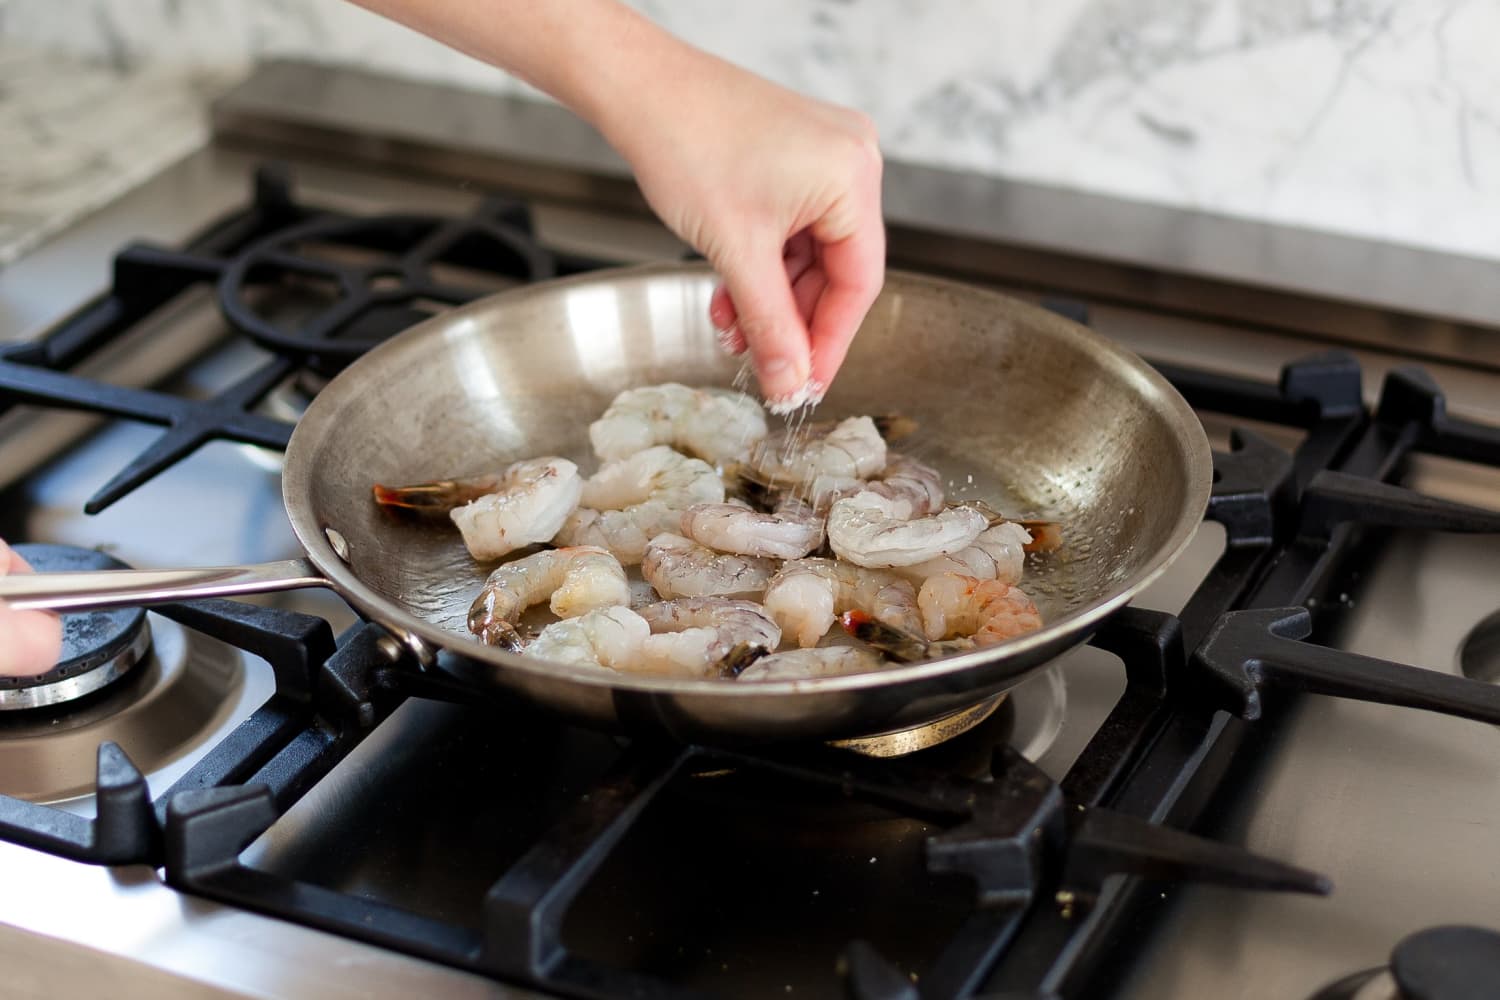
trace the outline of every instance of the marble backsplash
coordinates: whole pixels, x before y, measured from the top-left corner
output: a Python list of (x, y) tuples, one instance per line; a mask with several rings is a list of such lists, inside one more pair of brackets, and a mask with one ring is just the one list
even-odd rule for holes
[[(646, 13), (687, 39), (799, 90), (862, 108), (876, 119), (889, 156), (1182, 206), (1500, 259), (1500, 62), (1492, 54), (1500, 29), (1500, 4), (1487, 0), (776, 0), (740, 5), (713, 0), (634, 0)], [(163, 62), (199, 64), (220, 72), (267, 54), (306, 56), (505, 92), (524, 89), (512, 79), (337, 0), (0, 0), (0, 41), (85, 55), (127, 72)]]

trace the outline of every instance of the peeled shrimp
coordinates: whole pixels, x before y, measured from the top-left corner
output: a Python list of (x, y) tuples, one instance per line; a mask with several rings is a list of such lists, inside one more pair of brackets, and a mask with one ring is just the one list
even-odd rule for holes
[(681, 527), (684, 535), (701, 544), (716, 550), (742, 555), (788, 559), (800, 558), (821, 547), (824, 536), (824, 520), (807, 504), (788, 494), (779, 502), (774, 513), (763, 513), (735, 503), (697, 504), (684, 511), (681, 518)]
[(772, 484), (808, 484), (821, 477), (838, 477), (866, 479), (881, 472), (886, 464), (886, 444), (871, 417), (861, 416), (844, 419), (825, 434), (787, 432), (766, 438), (751, 450), (749, 462), (750, 472), (761, 482)]
[(981, 580), (971, 576), (944, 573), (923, 582), (918, 598), (926, 636), (932, 640), (970, 636), (978, 646), (992, 645), (1041, 628), (1043, 624), (1035, 603), (1019, 588), (998, 580)]
[(756, 400), (742, 394), (689, 388), (678, 383), (667, 384), (627, 390), (617, 395), (602, 417), (591, 424), (588, 432), (595, 451), (603, 461), (621, 460), (656, 445), (668, 445), (714, 464), (737, 460), (768, 434), (764, 410)]
[(639, 657), (641, 648), (650, 635), (649, 626), (641, 616), (623, 606), (612, 606), (547, 625), (525, 649), (526, 655), (571, 665), (591, 665), (615, 669), (635, 662)]
[(720, 553), (680, 535), (665, 532), (648, 542), (641, 564), (642, 575), (663, 598), (722, 596), (748, 596), (762, 593), (777, 569), (772, 559)]
[(718, 503), (724, 500), (723, 482), (713, 468), (701, 460), (689, 458), (665, 446), (655, 446), (607, 465), (583, 483), (580, 506), (565, 522), (555, 538), (564, 545), (595, 545), (609, 549), (626, 565), (640, 563), (648, 542), (657, 535), (679, 529), (682, 511), (695, 503)]
[(725, 663), (742, 647), (758, 647), (763, 650), (774, 650), (780, 641), (780, 629), (761, 607), (753, 602), (718, 598), (686, 598), (649, 605), (638, 610), (653, 634), (643, 644), (640, 656), (630, 666), (619, 668), (687, 676), (719, 676)]
[(790, 650), (759, 658), (738, 675), (741, 682), (805, 679), (880, 670), (886, 663), (879, 655), (858, 647), (842, 646)]
[(607, 550), (589, 546), (544, 550), (499, 566), (491, 573), (468, 611), (468, 627), (488, 645), (518, 646), (519, 640), (514, 625), (526, 608), (547, 598), (552, 612), (563, 618), (571, 618), (602, 607), (628, 603), (629, 587), (623, 567)]
[(1027, 546), (1031, 543), (1032, 535), (1017, 522), (1003, 522), (981, 532), (972, 545), (959, 551), (907, 566), (898, 567), (895, 571), (919, 585), (928, 578), (944, 573), (955, 573), (987, 580), (997, 580), (1012, 585), (1017, 584), (1022, 577)]
[(497, 474), (400, 487), (374, 486), (375, 499), (380, 505), (419, 511), (447, 512), (474, 558), (488, 561), (535, 543), (550, 541), (579, 504), (582, 482), (575, 464), (567, 459), (551, 456), (516, 462)]
[(973, 543), (989, 523), (985, 515), (968, 507), (952, 507), (932, 515), (907, 520), (900, 515), (909, 507), (904, 503), (867, 491), (834, 502), (830, 509), (827, 527), (829, 543), (837, 555), (858, 565), (870, 567), (887, 567), (911, 565), (965, 549)]
[(890, 452), (883, 472), (877, 478), (865, 479), (843, 476), (819, 476), (798, 491), (818, 511), (826, 514), (835, 501), (867, 491), (872, 492), (896, 503), (895, 512), (898, 517), (909, 519), (938, 512), (944, 507), (945, 497), (941, 474), (934, 468), (909, 456)]
[(792, 634), (801, 647), (813, 647), (831, 627), (837, 614), (852, 609), (858, 609), (896, 627), (921, 631), (922, 621), (913, 584), (890, 572), (869, 569), (829, 559), (807, 558), (787, 562), (767, 586), (764, 601), (766, 609), (785, 633)]

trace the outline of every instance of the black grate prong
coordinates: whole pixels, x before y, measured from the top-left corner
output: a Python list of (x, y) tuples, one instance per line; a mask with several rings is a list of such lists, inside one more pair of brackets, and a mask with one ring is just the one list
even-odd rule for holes
[(1128, 682), (1132, 687), (1158, 695), (1165, 694), (1185, 673), (1186, 657), (1180, 620), (1174, 615), (1142, 608), (1128, 607), (1108, 618), (1089, 643), (1118, 656), (1125, 665)]
[(1324, 895), (1331, 891), (1331, 882), (1324, 876), (1254, 854), (1243, 849), (1110, 810), (1093, 809), (1086, 812), (1073, 833), (1064, 877), (1065, 885), (1095, 888), (1109, 875), (1125, 873), (1160, 881), (1189, 881), (1265, 891), (1285, 891)]
[(567, 956), (561, 941), (561, 926), (569, 904), (685, 759), (645, 751), (628, 758), (617, 770), (576, 803), (572, 811), (492, 886), (485, 898), (484, 941), (481, 959), (485, 966), (505, 974), (527, 977), (544, 976)]
[(106, 741), (97, 750), (97, 800), (94, 820), (46, 805), (0, 796), (0, 839), (70, 859), (97, 864), (126, 864), (151, 863), (159, 859), (161, 840), (144, 777), (117, 745)]
[(1403, 487), (1334, 470), (1323, 470), (1315, 475), (1302, 496), (1300, 534), (1305, 539), (1326, 540), (1338, 524), (1351, 523), (1373, 527), (1417, 529), (1465, 533), (1500, 533), (1500, 512), (1431, 497)]
[(1361, 369), (1356, 358), (1344, 350), (1331, 350), (1294, 361), (1282, 369), (1279, 380), (1280, 394), (1290, 402), (1314, 405), (1320, 419), (1338, 419), (1362, 413), (1364, 407)]
[(1312, 630), (1311, 614), (1301, 607), (1233, 612), (1222, 617), (1196, 655), (1194, 663), (1228, 695), (1231, 709), (1247, 719), (1258, 719), (1264, 711), (1264, 689), (1279, 688), (1420, 709), (1500, 725), (1500, 687), (1457, 676), (1303, 642)]
[(120, 747), (112, 741), (100, 743), (97, 752), (96, 812), (93, 841), (93, 860), (108, 865), (157, 859), (160, 852), (160, 833), (146, 780)]
[(167, 807), (165, 872), (169, 885), (204, 877), (235, 866), (240, 852), (274, 823), (278, 815), (270, 790), (260, 784), (184, 791), (172, 797)]
[(1207, 516), (1225, 526), (1229, 546), (1262, 545), (1269, 543), (1276, 534), (1281, 517), (1290, 504), (1294, 466), (1294, 457), (1256, 432), (1236, 428), (1231, 433), (1231, 451), (1214, 453), (1214, 479)]

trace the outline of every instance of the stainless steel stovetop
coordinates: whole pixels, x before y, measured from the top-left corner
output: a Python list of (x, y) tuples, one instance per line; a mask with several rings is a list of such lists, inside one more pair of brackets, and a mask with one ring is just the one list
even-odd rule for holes
[[(1401, 939), (1437, 924), (1500, 926), (1500, 878), (1490, 845), (1500, 813), (1500, 731), (1482, 723), (1359, 701), (1309, 696), (1287, 700), (1256, 723), (1234, 769), (1234, 792), (1211, 800), (1199, 832), (1329, 876), (1336, 890), (1326, 898), (1189, 885), (1167, 889), (1086, 993), (1127, 997), (1309, 997), (1345, 976), (1384, 964)], [(684, 248), (642, 214), (610, 157), (548, 109), (506, 104), (505, 150), (464, 125), (473, 100), (429, 89), (285, 65), (271, 68), (220, 107), (221, 138), (0, 273), (0, 339), (21, 342), (45, 333), (106, 284), (113, 254), (136, 239), (175, 245), (245, 202), (253, 173), (270, 158), (290, 163), (298, 200), (351, 213), (464, 213), (496, 186), (526, 195), (542, 245), (581, 256), (625, 262), (679, 255)], [(584, 890), (589, 905), (563, 929), (594, 960), (664, 969), (706, 993), (820, 995), (840, 987), (830, 955), (852, 935), (882, 941), (898, 969), (914, 969), (957, 920), (967, 896), (914, 863), (928, 826), (883, 812), (863, 815), (836, 840), (822, 805), (773, 795), (743, 829), (692, 826), (713, 804), (771, 794), (754, 784), (671, 796)], [(1386, 373), (1422, 356), (1454, 416), (1500, 426), (1500, 355), (1469, 314), (1434, 315), (1431, 302), (1398, 303), (1345, 286), (1270, 288), (1243, 273), (1186, 274), (1170, 260), (1089, 262), (1087, 216), (1057, 217), (1073, 245), (1015, 246), (945, 215), (956, 204), (982, 204), (985, 183), (1026, 240), (1046, 230), (1055, 195), (953, 175), (896, 169), (892, 248), (897, 262), (963, 274), (1026, 296), (1086, 301), (1090, 325), (1154, 361), (1274, 384), (1283, 365), (1323, 349), (1318, 317), (1359, 363), (1371, 403)], [(621, 751), (614, 739), (578, 731), (532, 730), (523, 712), (408, 699), (244, 851), (242, 864), (374, 900), (398, 900), (431, 919), (474, 920), (475, 896), (526, 846), (495, 790), (520, 785), (527, 802), (546, 803), (590, 785)], [(0, 842), (10, 884), (0, 898), (0, 948), (15, 995), (391, 997), (538, 995), (441, 963), (179, 892), (152, 866), (93, 866)], [(93, 516), (82, 511), (92, 494), (154, 439), (157, 429), (35, 406), (0, 415), (0, 535), (100, 550), (139, 567), (244, 563), (299, 554), (281, 508), (274, 451), (215, 441)], [(0, 792), (92, 816), (95, 746), (109, 739), (125, 748), (159, 797), (270, 697), (276, 686), (268, 661), (152, 612), (153, 662), (129, 691), (33, 720), (0, 718)], [(1320, 638), (1330, 646), (1452, 674), (1500, 678), (1486, 626), (1500, 607), (1500, 537), (1395, 530), (1360, 557)], [(211, 396), (264, 361), (264, 353), (228, 333), (209, 295), (192, 291), (73, 371), (119, 384), (155, 385), (189, 398)], [(1127, 688), (1119, 658), (1091, 645), (1072, 652), (1018, 691), (984, 738), (1008, 742), (1062, 782)], [(1426, 494), (1485, 507), (1500, 507), (1500, 470), (1417, 453), (1404, 463), (1401, 482)], [(1225, 530), (1208, 521), (1185, 556), (1137, 605), (1178, 614), (1225, 551)], [(330, 594), (303, 592), (258, 603), (325, 619), (337, 634), (358, 627), (352, 612)], [(1304, 440), (1299, 428), (1202, 411), (1216, 448), (1228, 449), (1231, 428), (1247, 428), (1288, 449)], [(736, 869), (743, 905), (693, 893), (694, 871)], [(879, 888), (891, 880), (925, 884), (912, 911), (881, 913)], [(773, 915), (780, 906), (819, 931), (778, 942)], [(303, 382), (272, 393), (265, 412), (293, 419)], [(764, 939), (753, 963), (730, 967), (736, 937)], [(665, 872), (642, 838), (659, 838), (683, 868)], [(294, 82), (313, 98), (296, 111), (281, 105)], [(1373, 979), (1359, 996), (1394, 996), (1386, 979)], [(969, 745), (939, 760), (962, 770)], [(431, 135), (402, 133), (424, 116)]]

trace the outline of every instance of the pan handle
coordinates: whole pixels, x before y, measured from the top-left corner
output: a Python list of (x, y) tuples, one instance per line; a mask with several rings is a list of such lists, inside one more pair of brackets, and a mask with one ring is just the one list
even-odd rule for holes
[(239, 566), (181, 569), (114, 570), (18, 574), (0, 577), (0, 598), (16, 610), (45, 610), (65, 612), (151, 605), (201, 598), (233, 596), (331, 585), (305, 557), (274, 562)]

